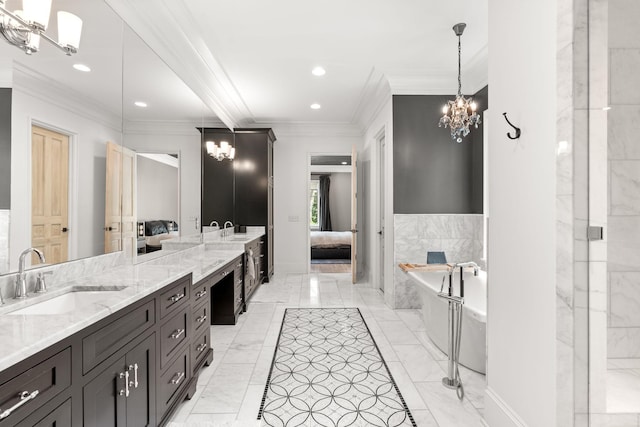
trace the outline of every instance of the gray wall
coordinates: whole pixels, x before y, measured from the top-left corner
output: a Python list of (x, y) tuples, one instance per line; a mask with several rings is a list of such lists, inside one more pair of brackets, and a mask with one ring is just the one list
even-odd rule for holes
[(8, 88), (0, 88), (0, 209), (10, 209), (11, 170), (11, 111), (12, 89)]
[(330, 187), (330, 206), (333, 231), (347, 231), (351, 229), (351, 173), (330, 173), (331, 182)]
[[(141, 156), (137, 156), (137, 214), (138, 220), (170, 220), (179, 221), (179, 173), (178, 169), (167, 165)], [(179, 223), (178, 224), (180, 228), (183, 225)]]
[[(393, 133), (394, 214), (457, 214), (482, 213), (482, 129), (472, 132), (460, 144), (451, 139), (449, 129), (439, 128), (438, 124), (443, 105), (455, 95), (393, 95)], [(474, 96), (480, 112), (488, 108), (487, 89), (486, 87)]]

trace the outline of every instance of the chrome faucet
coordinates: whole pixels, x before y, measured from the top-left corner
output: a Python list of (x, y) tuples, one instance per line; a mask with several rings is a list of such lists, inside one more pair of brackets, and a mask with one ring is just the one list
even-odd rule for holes
[(209, 226), (211, 227), (215, 226), (219, 228), (220, 228), (219, 223), (217, 221), (213, 220), (213, 222), (212, 220)]
[(453, 264), (450, 268), (449, 272), (451, 276), (454, 272), (457, 267), (458, 268), (473, 267), (474, 276), (478, 276), (480, 268), (477, 263), (476, 263), (472, 261), (468, 261), (470, 262), (457, 263)]
[(231, 221), (227, 221), (224, 223), (223, 230), (223, 236), (226, 237), (227, 237), (228, 234), (227, 229), (227, 225), (234, 227), (233, 223)]
[(22, 299), (27, 297), (27, 287), (26, 274), (24, 271), (25, 258), (29, 253), (34, 252), (38, 255), (41, 263), (45, 263), (45, 258), (43, 252), (35, 248), (29, 248), (22, 252), (19, 258), (19, 267), (18, 276), (16, 281), (15, 294), (14, 299)]

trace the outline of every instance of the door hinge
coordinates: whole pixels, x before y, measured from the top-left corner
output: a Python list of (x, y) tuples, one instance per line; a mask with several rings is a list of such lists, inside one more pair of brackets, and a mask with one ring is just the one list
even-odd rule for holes
[(603, 240), (603, 238), (604, 228), (600, 226), (588, 226), (587, 233), (587, 239), (590, 241), (594, 241)]

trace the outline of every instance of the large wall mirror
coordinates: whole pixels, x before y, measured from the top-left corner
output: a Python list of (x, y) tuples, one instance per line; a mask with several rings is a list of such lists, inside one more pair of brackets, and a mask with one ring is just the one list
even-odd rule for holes
[[(78, 53), (69, 57), (53, 46), (43, 42), (39, 51), (30, 56), (0, 39), (0, 146), (2, 178), (0, 188), (0, 275), (17, 270), (19, 254), (28, 247), (44, 248), (47, 265), (122, 250), (136, 255), (146, 234), (138, 225), (147, 221), (162, 220), (171, 224), (171, 234), (190, 234), (199, 231), (200, 199), (200, 134), (195, 128), (215, 121), (199, 99), (139, 38), (102, 0), (54, 0), (47, 33), (56, 36), (56, 10), (67, 10), (83, 19), (83, 30)], [(21, 1), (7, 0), (6, 7), (10, 10), (21, 9)], [(74, 69), (75, 64), (87, 66), (91, 71)], [(156, 176), (155, 188), (148, 178), (152, 173)]]

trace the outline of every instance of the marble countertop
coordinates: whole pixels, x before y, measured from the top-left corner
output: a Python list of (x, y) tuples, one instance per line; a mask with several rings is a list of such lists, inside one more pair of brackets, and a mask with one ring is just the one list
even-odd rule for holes
[[(12, 300), (0, 309), (0, 342), (2, 346), (0, 357), (0, 371), (7, 369), (16, 363), (66, 338), (117, 311), (130, 305), (191, 272), (194, 284), (225, 265), (244, 252), (243, 248), (239, 249), (217, 245), (199, 244), (188, 250), (180, 251), (168, 251), (167, 254), (142, 263), (117, 266), (99, 274), (70, 280), (43, 294), (32, 294), (28, 299), (19, 301)], [(10, 314), (12, 312), (69, 292), (96, 291), (113, 289), (125, 287), (121, 290), (104, 292), (104, 296), (95, 297), (86, 304), (82, 304), (73, 311), (62, 314)]]
[(263, 236), (265, 232), (252, 232), (231, 234), (223, 238), (219, 233), (213, 232), (198, 235), (186, 236), (173, 239), (162, 240), (162, 245), (163, 249), (173, 250), (203, 244), (208, 248), (235, 249), (244, 249), (245, 245)]

